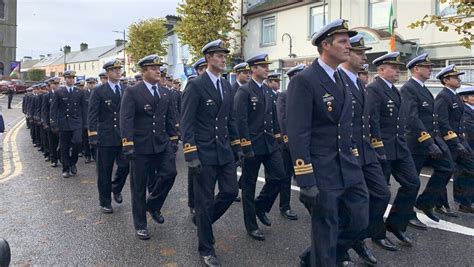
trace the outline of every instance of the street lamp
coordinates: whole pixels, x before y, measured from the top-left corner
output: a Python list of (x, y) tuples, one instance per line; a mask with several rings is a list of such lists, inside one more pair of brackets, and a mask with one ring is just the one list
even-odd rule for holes
[(123, 54), (124, 62), (124, 66), (126, 66), (126, 54), (125, 50), (126, 46), (126, 30), (124, 29), (123, 31), (113, 30), (112, 32), (118, 33), (122, 33), (123, 35)]
[(285, 33), (282, 36), (282, 42), (284, 41), (284, 37), (286, 36), (288, 37), (290, 42), (289, 47), (289, 57), (292, 58), (296, 58), (297, 55), (293, 53), (292, 52), (292, 37), (289, 35), (291, 34)]

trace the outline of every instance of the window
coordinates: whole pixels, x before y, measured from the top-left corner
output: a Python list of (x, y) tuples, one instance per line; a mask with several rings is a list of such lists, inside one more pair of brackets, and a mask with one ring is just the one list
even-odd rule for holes
[(0, 0), (0, 19), (3, 20), (5, 19), (6, 11), (5, 4), (4, 0)]
[(88, 69), (85, 67), (87, 66), (85, 62), (84, 65), (84, 70)]
[(369, 27), (374, 28), (388, 28), (389, 23), (390, 3), (388, 0), (369, 0)]
[(328, 6), (327, 4), (325, 5), (318, 6), (312, 7), (310, 9), (310, 35), (311, 37), (314, 33), (319, 31), (328, 21)]
[(275, 17), (273, 16), (274, 17), (263, 18), (262, 21), (262, 26), (261, 45), (271, 45), (275, 44), (276, 27), (275, 24)]
[(78, 70), (81, 70), (81, 65), (79, 64), (77, 64), (78, 68)]
[(442, 3), (438, 0), (436, 2), (436, 14), (439, 16), (443, 17), (448, 16), (452, 16), (457, 14), (457, 11), (455, 6), (451, 7), (449, 1), (444, 2), (446, 3)]
[(370, 34), (364, 31), (358, 31), (358, 34), (362, 35), (364, 39), (364, 41), (366, 44), (370, 44), (378, 42), (377, 41), (377, 39)]

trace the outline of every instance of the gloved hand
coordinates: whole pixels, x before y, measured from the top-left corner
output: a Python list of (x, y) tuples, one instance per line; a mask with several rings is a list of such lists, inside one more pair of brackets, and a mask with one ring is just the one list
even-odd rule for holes
[(239, 150), (240, 151), (235, 152), (234, 155), (236, 166), (241, 167), (244, 159), (245, 157), (244, 153), (243, 152)]
[(319, 190), (317, 186), (316, 185), (312, 185), (314, 186), (302, 187), (300, 189), (300, 193), (299, 200), (304, 204), (307, 206), (314, 206), (318, 204), (319, 198)]
[(126, 149), (128, 150), (124, 150), (123, 153), (126, 159), (129, 160), (134, 160), (136, 157), (134, 149)]
[(461, 158), (467, 158), (471, 156), (471, 154), (470, 153), (462, 143), (458, 143), (456, 146), (456, 150), (458, 154)]
[(253, 151), (249, 151), (245, 153), (245, 158), (251, 158), (255, 157), (255, 155)]
[(428, 148), (428, 154), (429, 154), (431, 158), (436, 159), (440, 159), (442, 157), (443, 153), (439, 147), (435, 144), (433, 142)]
[(190, 161), (188, 161), (188, 165), (189, 171), (190, 172), (197, 174), (200, 174), (201, 172), (201, 163), (199, 159), (194, 159)]

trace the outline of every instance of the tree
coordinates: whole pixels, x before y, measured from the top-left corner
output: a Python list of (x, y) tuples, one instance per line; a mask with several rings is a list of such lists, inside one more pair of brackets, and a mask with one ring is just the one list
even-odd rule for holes
[(202, 57), (201, 50), (204, 45), (211, 41), (218, 39), (228, 42), (234, 40), (232, 49), (237, 49), (238, 45), (232, 35), (239, 36), (243, 33), (233, 25), (238, 22), (231, 16), (236, 10), (235, 0), (184, 0), (177, 6), (177, 13), (182, 20), (175, 26), (175, 31), (183, 44), (189, 45), (191, 54), (195, 60)]
[(137, 62), (142, 58), (148, 55), (152, 54), (156, 54), (160, 56), (165, 56), (167, 53), (167, 43), (165, 33), (166, 35), (167, 30), (165, 26), (165, 20), (161, 18), (153, 18), (144, 20), (131, 24), (128, 28), (129, 43), (126, 50), (133, 62)]
[(408, 27), (413, 29), (419, 27), (423, 27), (430, 24), (435, 24), (439, 31), (444, 32), (450, 31), (454, 31), (463, 37), (459, 40), (461, 43), (461, 45), (467, 48), (471, 48), (471, 42), (474, 41), (474, 34), (471, 29), (474, 27), (474, 20), (472, 20), (473, 12), (474, 0), (448, 0), (439, 0), (440, 3), (449, 3), (450, 8), (456, 9), (456, 16), (444, 17), (436, 15), (426, 15), (420, 20), (411, 23)]
[(33, 81), (39, 81), (43, 80), (46, 76), (45, 74), (45, 70), (43, 69), (29, 69), (27, 72), (27, 74), (28, 80)]

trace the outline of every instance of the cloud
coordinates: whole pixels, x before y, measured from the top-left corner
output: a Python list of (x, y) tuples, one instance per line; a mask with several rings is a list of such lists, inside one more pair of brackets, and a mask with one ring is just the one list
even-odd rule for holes
[(122, 34), (113, 32), (113, 30), (122, 31), (134, 22), (153, 17), (161, 17), (174, 14), (179, 0), (51, 0), (18, 0), (17, 59), (27, 56), (37, 57), (41, 54), (56, 53), (66, 44), (70, 45), (74, 51), (79, 49), (79, 44), (83, 42), (88, 43), (90, 48), (114, 44), (114, 40), (123, 38)]

